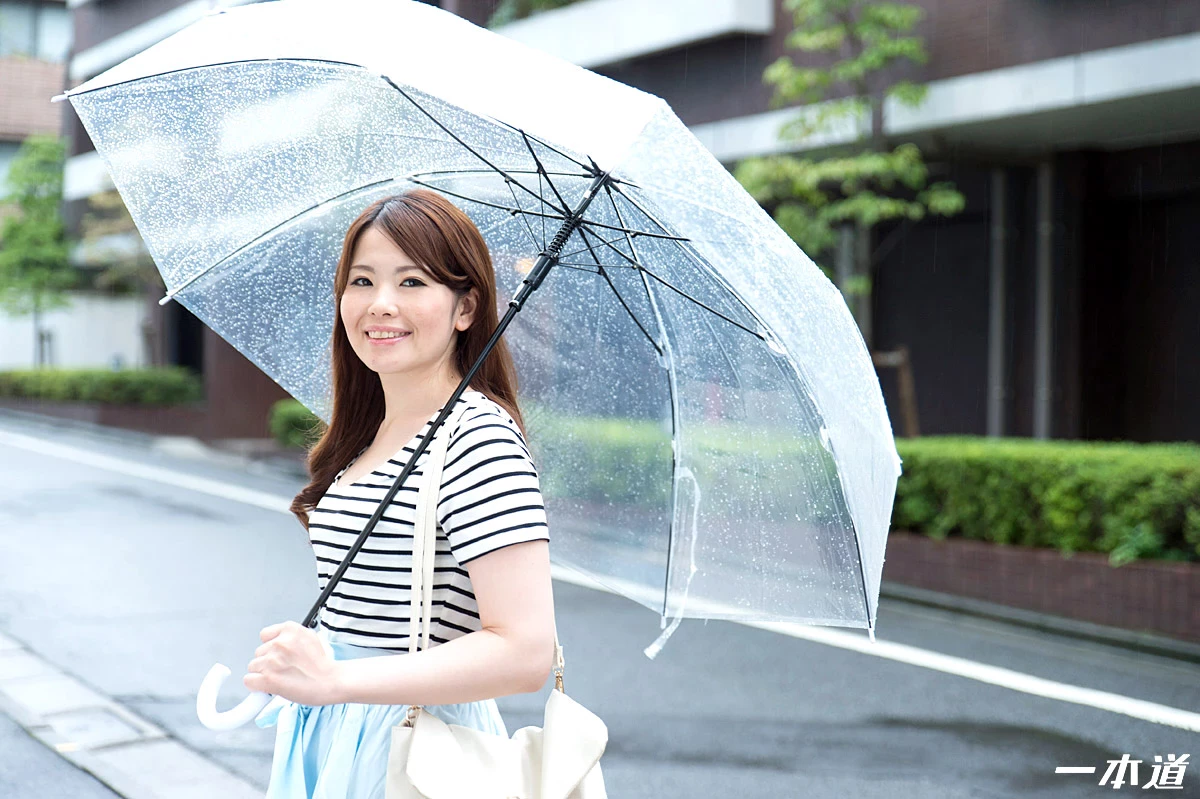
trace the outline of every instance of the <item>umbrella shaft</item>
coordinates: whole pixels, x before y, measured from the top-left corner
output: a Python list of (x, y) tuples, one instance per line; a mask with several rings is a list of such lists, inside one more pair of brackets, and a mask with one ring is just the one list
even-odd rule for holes
[[(564, 220), (562, 225), (546, 249), (540, 255), (529, 275), (523, 282), (518, 292), (510, 302), (510, 307), (520, 310), (527, 299), (541, 284), (551, 269), (558, 261), (562, 248), (579, 225), (588, 207), (601, 188), (612, 180), (607, 172), (596, 177), (578, 207)], [(502, 322), (497, 329), (498, 334), (506, 325)], [(491, 347), (491, 343), (484, 351), (486, 356)]]
[(457, 402), (526, 300), (538, 287), (558, 259), (564, 244), (580, 223), (585, 211), (601, 188), (611, 180), (609, 174), (605, 173), (596, 177), (578, 207), (565, 219), (561, 228), (538, 260), (516, 295), (509, 303), (509, 308), (475, 362), (461, 381), (431, 426), (429, 432), (419, 444), (400, 474), (381, 500), (377, 508), (305, 617), (303, 626), (311, 628), (316, 626), (320, 611), (351, 563), (414, 468), (419, 457), (426, 451), (438, 429), (452, 412)]

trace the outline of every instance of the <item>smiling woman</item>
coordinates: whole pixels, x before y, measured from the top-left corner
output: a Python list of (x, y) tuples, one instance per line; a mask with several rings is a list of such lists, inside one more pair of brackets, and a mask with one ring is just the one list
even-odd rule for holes
[(354, 352), (369, 368), (390, 380), (410, 380), (421, 372), (448, 361), (454, 344), (453, 332), (470, 328), (475, 302), (474, 292), (459, 295), (436, 279), (429, 271), (416, 263), (381, 230), (373, 227), (364, 231), (355, 247), (347, 285), (340, 301), (340, 314)]
[[(321, 610), (317, 632), (291, 621), (267, 627), (243, 683), (286, 700), (257, 718), (259, 726), (278, 726), (268, 798), (325, 796), (383, 799), (392, 728), (403, 722), (409, 705), (417, 704), (448, 722), (502, 735), (506, 732), (493, 698), (541, 688), (553, 658), (554, 627), (545, 512), (537, 473), (524, 438), (511, 358), (502, 340), (496, 345), (436, 436), (447, 437), (444, 472), (427, 464), (436, 447), (425, 450)], [(308, 530), (322, 591), (487, 342), (497, 325), (495, 276), (484, 240), (468, 217), (435, 192), (416, 190), (372, 203), (347, 230), (334, 281), (337, 306), (332, 343), (334, 401), (330, 425), (308, 456), (311, 481), (296, 497), (291, 508)], [(427, 473), (437, 479), (430, 648), (409, 653), (416, 498)]]

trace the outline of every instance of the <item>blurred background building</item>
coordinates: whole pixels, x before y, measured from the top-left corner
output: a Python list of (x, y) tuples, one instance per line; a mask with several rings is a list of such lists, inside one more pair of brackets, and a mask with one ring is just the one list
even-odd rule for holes
[[(963, 214), (877, 230), (873, 244), (878, 268), (869, 316), (875, 351), (909, 351), (922, 434), (954, 433), (1067, 438), (1200, 441), (1200, 391), (1200, 135), (1200, 0), (1110, 0), (1103, 2), (1024, 0), (916, 0), (928, 13), (918, 29), (931, 58), (909, 76), (929, 84), (928, 100), (917, 110), (896, 109), (887, 117), (886, 137), (918, 142), (938, 178), (952, 179), (967, 198)], [(443, 0), (435, 4), (479, 24), (488, 24), (499, 7), (506, 16), (499, 32), (664, 98), (723, 163), (781, 151), (778, 132), (796, 109), (772, 109), (762, 70), (782, 54), (793, 21), (780, 0), (576, 0), (536, 14), (509, 0)], [(189, 365), (204, 375), (208, 411), (189, 433), (208, 438), (262, 435), (267, 406), (284, 393), (177, 304), (157, 307), (158, 294), (147, 288), (146, 362)], [(239, 0), (68, 0), (74, 35), (67, 83), (74, 86), (173, 33), (218, 6), (240, 5)], [(70, 144), (65, 190), (68, 221), (80, 242), (76, 258), (91, 269), (123, 261), (131, 273), (143, 274), (147, 260), (131, 224), (122, 231), (111, 184), (82, 127), (67, 109)], [(895, 429), (904, 432), (898, 385), (891, 370), (880, 371)], [(834, 129), (810, 141), (815, 149), (844, 143), (851, 134)], [(62, 3), (2, 2), (5, 7), (62, 11)], [(55, 124), (57, 111), (46, 106), (42, 119)], [(10, 135), (6, 116), (0, 138)]]

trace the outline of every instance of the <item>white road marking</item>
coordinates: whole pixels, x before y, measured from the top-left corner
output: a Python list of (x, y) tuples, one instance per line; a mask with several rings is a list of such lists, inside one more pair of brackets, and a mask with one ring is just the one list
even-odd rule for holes
[[(884, 640), (871, 641), (862, 635), (826, 628), (779, 622), (738, 622), (758, 629), (941, 672), (1036, 696), (1091, 707), (1193, 732), (1200, 732), (1200, 713), (1193, 712), (1108, 692), (1084, 688), (970, 660)], [(130, 460), (100, 454), (76, 447), (0, 430), (0, 443), (37, 453), (247, 504), (268, 510), (289, 514), (290, 499), (214, 480), (190, 476), (160, 467), (149, 467)], [(645, 590), (635, 585), (619, 585), (620, 592), (571, 570), (555, 566), (552, 573), (555, 579), (583, 587), (619, 594), (637, 595)]]
[(197, 492), (232, 500), (268, 510), (289, 513), (290, 500), (273, 494), (244, 488), (227, 483), (193, 476), (120, 458), (105, 455), (69, 445), (59, 444), (16, 433), (0, 430), (0, 443), (37, 453), (142, 479), (149, 480)]

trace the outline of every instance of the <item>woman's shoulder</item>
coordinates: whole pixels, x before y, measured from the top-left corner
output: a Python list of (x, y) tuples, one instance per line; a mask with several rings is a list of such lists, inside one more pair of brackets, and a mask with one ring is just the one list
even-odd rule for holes
[(476, 438), (486, 430), (492, 437), (499, 436), (515, 440), (525, 446), (525, 440), (517, 424), (506, 408), (481, 392), (473, 390), (464, 394), (463, 398), (467, 404), (456, 428), (451, 433), (451, 447), (459, 440), (467, 438)]

